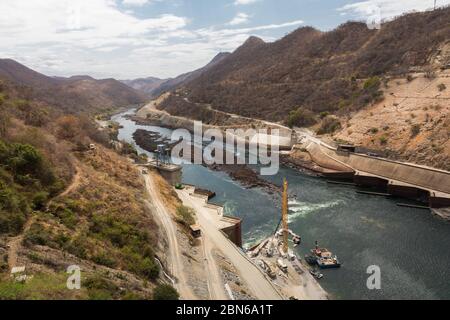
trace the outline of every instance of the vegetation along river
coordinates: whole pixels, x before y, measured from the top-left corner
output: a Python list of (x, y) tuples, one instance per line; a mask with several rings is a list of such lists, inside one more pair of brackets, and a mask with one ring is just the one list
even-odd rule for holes
[[(296, 233), (302, 236), (303, 243), (296, 249), (299, 257), (303, 257), (314, 245), (315, 240), (336, 254), (343, 264), (341, 269), (323, 271), (324, 277), (320, 282), (333, 299), (450, 299), (450, 224), (435, 217), (427, 210), (397, 207), (398, 200), (358, 194), (353, 186), (330, 185), (323, 179), (309, 176), (289, 168), (282, 167), (277, 175), (263, 178), (280, 186), (284, 177), (288, 178), (290, 191), (290, 228)], [(211, 170), (199, 165), (183, 165), (183, 181), (218, 193), (212, 201), (225, 206), (226, 213), (243, 218), (243, 238), (246, 246), (251, 245), (268, 236), (273, 232), (280, 219), (280, 201), (279, 196), (270, 195), (260, 188), (246, 189), (223, 173)], [(165, 128), (136, 125), (133, 121), (123, 118), (127, 114), (133, 114), (135, 110), (129, 110), (112, 118), (123, 126), (119, 133), (119, 139), (134, 143), (132, 135), (138, 128), (156, 132), (170, 138), (171, 130)], [(381, 270), (381, 290), (369, 290), (365, 284), (369, 276), (366, 272), (370, 265), (378, 265)], [(149, 153), (137, 147), (140, 153)]]

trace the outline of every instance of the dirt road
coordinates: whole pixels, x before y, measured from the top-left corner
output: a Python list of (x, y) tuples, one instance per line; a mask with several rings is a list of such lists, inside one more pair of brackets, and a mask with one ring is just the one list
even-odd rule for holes
[[(18, 252), (21, 246), (24, 236), (31, 226), (35, 220), (35, 217), (32, 217), (28, 219), (24, 226), (21, 234), (15, 237), (10, 239), (8, 243), (8, 263), (10, 270), (14, 267), (17, 267), (18, 256)], [(78, 165), (75, 164), (76, 173), (75, 174), (70, 185), (60, 194), (55, 198), (60, 198), (66, 196), (79, 187), (81, 180), (81, 171)], [(54, 200), (52, 199), (50, 202)]]
[(170, 213), (165, 206), (153, 181), (150, 175), (144, 175), (144, 178), (148, 193), (150, 197), (150, 202), (146, 201), (146, 205), (152, 210), (158, 219), (166, 234), (166, 238), (168, 242), (169, 248), (168, 248), (170, 260), (170, 269), (171, 275), (175, 277), (177, 280), (175, 287), (179, 293), (182, 299), (189, 300), (195, 300), (197, 298), (188, 285), (184, 270), (184, 266), (181, 253), (181, 250), (178, 244), (177, 235), (177, 230), (175, 226)]
[(204, 239), (219, 249), (228, 260), (231, 261), (254, 296), (261, 300), (278, 300), (282, 298), (277, 291), (254, 264), (250, 262), (243, 252), (242, 252), (235, 246), (218, 230), (216, 225), (214, 224), (209, 211), (205, 209), (203, 199), (192, 198), (186, 190), (177, 191), (177, 192), (184, 205), (193, 208), (197, 214), (198, 222), (202, 229)]
[(203, 236), (202, 242), (204, 250), (205, 259), (207, 270), (206, 275), (208, 282), (208, 286), (211, 300), (228, 300), (231, 298), (225, 293), (224, 284), (220, 275), (220, 269), (214, 256), (214, 251), (216, 249), (213, 243), (209, 241), (210, 240)]
[(24, 238), (25, 233), (29, 230), (34, 221), (34, 217), (32, 217), (28, 219), (23, 228), (23, 230), (21, 234), (15, 237), (10, 239), (7, 245), (8, 247), (8, 265), (10, 270), (15, 267), (18, 267), (18, 252), (21, 246), (21, 244)]

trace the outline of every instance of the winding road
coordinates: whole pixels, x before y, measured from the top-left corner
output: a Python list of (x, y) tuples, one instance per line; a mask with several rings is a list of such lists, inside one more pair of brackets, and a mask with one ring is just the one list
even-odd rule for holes
[(149, 174), (143, 175), (150, 200), (151, 201), (145, 201), (146, 204), (156, 216), (155, 218), (159, 221), (165, 232), (168, 245), (168, 253), (170, 264), (170, 272), (177, 280), (175, 286), (182, 299), (189, 300), (195, 300), (197, 298), (188, 285), (184, 270), (183, 258), (181, 254), (181, 250), (178, 243), (177, 236), (177, 230), (174, 222), (172, 219), (171, 214), (167, 209), (159, 194), (159, 192), (155, 185), (153, 180)]
[(223, 253), (227, 260), (231, 262), (253, 295), (260, 300), (278, 300), (282, 299), (279, 293), (265, 276), (245, 255), (245, 254), (230, 241), (225, 236), (211, 220), (210, 213), (204, 206), (201, 199), (195, 199), (190, 196), (188, 191), (184, 190), (178, 190), (177, 193), (184, 205), (193, 208), (196, 212), (199, 223), (202, 229), (202, 237), (208, 245), (211, 244)]

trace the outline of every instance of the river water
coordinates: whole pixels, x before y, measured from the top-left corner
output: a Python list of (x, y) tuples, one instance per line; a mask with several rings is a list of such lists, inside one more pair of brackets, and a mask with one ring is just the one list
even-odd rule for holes
[[(277, 175), (262, 177), (280, 186), (284, 176), (289, 180), (290, 200), (290, 228), (296, 233), (302, 235), (302, 245), (295, 249), (302, 258), (314, 245), (315, 240), (335, 253), (343, 264), (342, 268), (334, 270), (325, 270), (321, 284), (333, 299), (450, 299), (450, 224), (435, 217), (427, 210), (397, 207), (398, 200), (359, 194), (352, 186), (331, 185), (321, 178), (312, 177), (289, 168), (282, 167)], [(246, 189), (223, 173), (210, 170), (200, 165), (183, 165), (183, 182), (214, 191), (218, 194), (212, 201), (224, 206), (226, 213), (243, 218), (243, 239), (246, 247), (272, 234), (280, 219), (280, 199), (259, 189)], [(132, 135), (138, 128), (158, 132), (169, 138), (172, 131), (166, 128), (136, 125), (133, 121), (125, 119), (123, 115), (135, 113), (131, 110), (112, 118), (123, 126), (119, 133), (119, 139), (134, 143)], [(381, 269), (381, 290), (371, 290), (367, 289), (367, 268), (374, 265)], [(139, 152), (148, 153), (137, 146)]]

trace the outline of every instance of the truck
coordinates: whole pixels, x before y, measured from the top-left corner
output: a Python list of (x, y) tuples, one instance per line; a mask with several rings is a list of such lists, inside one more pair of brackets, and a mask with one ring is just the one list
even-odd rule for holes
[(281, 258), (277, 260), (277, 265), (280, 270), (285, 273), (287, 273), (288, 272), (288, 268), (286, 264), (284, 263), (283, 258), (282, 260)]

